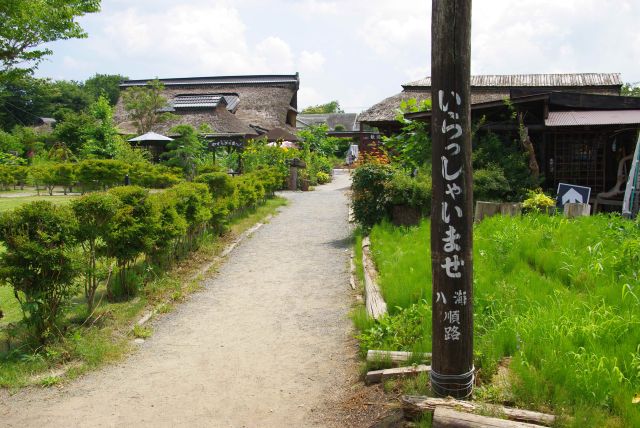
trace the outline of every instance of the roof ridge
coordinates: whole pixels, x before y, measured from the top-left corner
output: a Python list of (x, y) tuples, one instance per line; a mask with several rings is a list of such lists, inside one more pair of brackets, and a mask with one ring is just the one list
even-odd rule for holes
[[(603, 72), (585, 72), (581, 73), (530, 73), (508, 74), (483, 74), (471, 76), (471, 86), (497, 86), (501, 87), (514, 86), (613, 86), (622, 85), (621, 77), (621, 73)], [(431, 75), (430, 76), (403, 84), (403, 88), (427, 87), (431, 85)]]

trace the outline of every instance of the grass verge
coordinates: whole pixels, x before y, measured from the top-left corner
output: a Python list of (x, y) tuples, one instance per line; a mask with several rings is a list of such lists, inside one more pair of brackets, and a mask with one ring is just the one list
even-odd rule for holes
[(278, 208), (286, 204), (286, 198), (273, 198), (258, 208), (247, 212), (231, 221), (228, 232), (219, 238), (205, 240), (199, 248), (166, 272), (157, 272), (149, 268), (144, 269), (145, 278), (136, 297), (122, 302), (107, 302), (103, 286), (98, 291), (96, 297), (98, 304), (92, 315), (88, 317), (83, 296), (79, 295), (74, 298), (66, 315), (62, 334), (59, 339), (39, 348), (35, 348), (19, 340), (21, 312), (10, 288), (6, 286), (0, 287), (0, 304), (5, 316), (0, 321), (0, 387), (14, 389), (30, 385), (53, 386), (108, 363), (122, 359), (132, 348), (132, 338), (147, 338), (153, 333), (149, 327), (135, 324), (145, 312), (152, 311), (156, 314), (168, 313), (187, 296), (201, 288), (200, 280), (206, 272), (202, 270), (202, 265), (209, 266), (209, 270), (216, 270), (217, 256), (225, 246), (254, 224), (277, 212)]
[[(509, 401), (525, 408), (573, 416), (560, 421), (559, 426), (612, 427), (640, 426), (640, 404), (632, 403), (640, 390), (640, 227), (635, 223), (617, 217), (597, 216), (568, 220), (561, 217), (527, 215), (515, 218), (495, 217), (482, 221), (474, 230), (474, 358), (480, 384), (476, 391), (476, 397), (495, 402)], [(431, 282), (428, 220), (414, 228), (396, 228), (388, 224), (377, 225), (371, 232), (372, 254), (380, 273), (380, 284), (391, 314), (360, 334), (362, 348), (429, 351), (431, 339)], [(500, 366), (506, 370), (507, 386), (495, 382)]]

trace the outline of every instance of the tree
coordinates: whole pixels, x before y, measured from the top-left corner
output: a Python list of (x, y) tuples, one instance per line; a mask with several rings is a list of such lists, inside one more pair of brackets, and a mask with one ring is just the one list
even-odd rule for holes
[(49, 49), (40, 47), (45, 43), (60, 40), (75, 38), (83, 38), (87, 35), (75, 19), (88, 13), (98, 12), (100, 8), (100, 0), (5, 0), (0, 3), (0, 73), (7, 72), (21, 64), (27, 65), (25, 72), (32, 71), (45, 56), (53, 52)]
[(636, 82), (634, 83), (625, 83), (622, 87), (621, 91), (621, 95), (625, 96), (629, 96), (640, 97), (640, 82)]
[(183, 170), (187, 180), (191, 181), (195, 176), (198, 162), (201, 160), (205, 153), (205, 145), (195, 129), (189, 125), (178, 125), (170, 131), (179, 135), (179, 136), (167, 144), (168, 151), (161, 156), (166, 160), (166, 165), (179, 167)]
[(131, 87), (124, 91), (122, 95), (125, 109), (136, 124), (138, 132), (142, 134), (150, 131), (154, 125), (165, 121), (174, 116), (169, 113), (160, 111), (168, 106), (168, 99), (162, 95), (164, 86), (158, 79), (147, 82), (147, 86), (141, 87)]
[(82, 247), (87, 262), (84, 269), (85, 283), (85, 295), (88, 307), (88, 311), (90, 315), (93, 308), (95, 294), (99, 284), (97, 266), (97, 258), (106, 251), (104, 240), (110, 226), (111, 221), (119, 207), (120, 201), (116, 196), (106, 193), (93, 193), (72, 201), (71, 207), (79, 224), (76, 236)]
[(6, 249), (0, 260), (0, 278), (13, 286), (15, 296), (22, 308), (25, 323), (31, 327), (35, 337), (41, 342), (58, 331), (55, 327), (62, 311), (74, 293), (74, 280), (78, 271), (73, 255), (74, 230), (77, 225), (71, 211), (66, 207), (60, 207), (46, 201), (36, 201), (21, 206), (13, 211), (4, 212), (0, 217), (0, 240)]
[(334, 100), (325, 104), (316, 105), (314, 106), (310, 106), (302, 110), (301, 114), (316, 114), (339, 113), (343, 113), (345, 112), (341, 109), (338, 101)]
[(89, 190), (99, 188), (106, 189), (124, 181), (124, 177), (128, 169), (126, 164), (120, 161), (108, 159), (89, 159), (81, 161), (77, 164), (76, 175), (78, 181), (82, 188), (82, 194)]
[[(120, 205), (110, 223), (109, 229), (105, 236), (105, 240), (109, 255), (116, 259), (119, 270), (119, 281), (122, 294), (129, 297), (135, 291), (126, 278), (127, 270), (133, 265), (140, 254), (151, 251), (155, 242), (159, 218), (158, 207), (152, 203), (147, 190), (136, 186), (119, 186), (108, 191), (120, 200)], [(109, 297), (114, 298), (113, 289), (109, 287), (108, 291)]]
[(119, 86), (121, 82), (128, 79), (128, 77), (119, 75), (96, 74), (84, 82), (84, 90), (96, 100), (101, 96), (105, 96), (108, 100), (111, 106), (115, 106), (118, 100), (120, 94), (120, 90)]
[(108, 101), (104, 96), (100, 96), (89, 108), (89, 114), (93, 117), (95, 121), (94, 125), (84, 129), (84, 137), (85, 141), (81, 151), (84, 157), (112, 158), (116, 155), (119, 137), (113, 123), (113, 111)]
[(396, 116), (396, 120), (403, 124), (402, 132), (393, 136), (383, 138), (384, 146), (388, 149), (394, 160), (401, 164), (404, 169), (413, 170), (416, 168), (425, 167), (431, 164), (431, 141), (429, 129), (429, 125), (419, 121), (413, 121), (405, 119), (404, 114), (410, 112), (422, 111), (431, 109), (431, 100), (426, 100), (419, 102), (415, 99), (409, 99), (409, 100), (401, 102), (400, 109)]
[(44, 79), (37, 79), (27, 75), (17, 75), (11, 78), (4, 78), (0, 72), (0, 127), (7, 132), (17, 125), (32, 125), (37, 117), (49, 116), (51, 112), (50, 106), (53, 94), (53, 90), (50, 84)]

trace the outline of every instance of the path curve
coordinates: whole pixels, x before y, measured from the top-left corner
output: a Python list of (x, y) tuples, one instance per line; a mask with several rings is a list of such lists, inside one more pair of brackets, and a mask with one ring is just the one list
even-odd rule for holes
[(87, 375), (58, 389), (26, 389), (12, 396), (0, 391), (0, 419), (2, 426), (17, 427), (46, 426), (126, 426), (255, 427), (324, 426), (335, 419), (329, 406), (344, 395), (354, 368), (351, 324), (348, 318), (350, 303), (347, 266), (350, 230), (347, 221), (347, 201), (345, 193), (349, 185), (348, 173), (338, 171), (333, 182), (310, 192), (285, 192), (290, 204), (250, 238), (237, 247), (215, 277), (205, 281), (205, 290), (195, 294), (175, 311), (156, 322), (153, 336), (140, 346), (138, 351), (121, 363)]

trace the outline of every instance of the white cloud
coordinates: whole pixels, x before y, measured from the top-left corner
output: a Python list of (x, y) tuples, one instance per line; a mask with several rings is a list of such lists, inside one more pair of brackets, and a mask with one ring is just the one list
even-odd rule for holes
[(332, 1), (307, 0), (296, 4), (296, 7), (300, 9), (303, 13), (308, 14), (312, 14), (335, 15), (339, 14), (340, 8), (338, 2)]
[(298, 92), (298, 109), (301, 110), (306, 107), (313, 105), (321, 104), (330, 101), (317, 90), (313, 86), (304, 85), (306, 86), (301, 86)]
[(421, 45), (424, 40), (430, 40), (430, 9), (426, 2), (413, 0), (392, 2), (378, 0), (370, 2), (363, 11), (363, 20), (358, 30), (358, 37), (377, 55), (390, 57), (401, 56), (409, 49), (417, 45)]
[(300, 72), (321, 73), (326, 60), (323, 54), (319, 52), (310, 52), (305, 50), (301, 52), (298, 61), (298, 69)]
[(290, 47), (285, 41), (277, 37), (271, 36), (258, 43), (255, 50), (257, 56), (255, 66), (264, 72), (274, 72), (290, 73), (293, 68), (294, 61), (294, 57)]
[(105, 28), (104, 33), (112, 49), (119, 52), (120, 61), (145, 62), (150, 65), (162, 64), (158, 72), (164, 76), (167, 71), (184, 75), (193, 75), (271, 73), (277, 72), (292, 73), (294, 68), (294, 55), (288, 43), (279, 37), (269, 36), (260, 41), (254, 46), (249, 46), (246, 37), (246, 28), (237, 9), (224, 4), (210, 5), (195, 5), (181, 4), (156, 13), (142, 12), (135, 8), (130, 8), (122, 12), (116, 12), (107, 21), (111, 23)]

